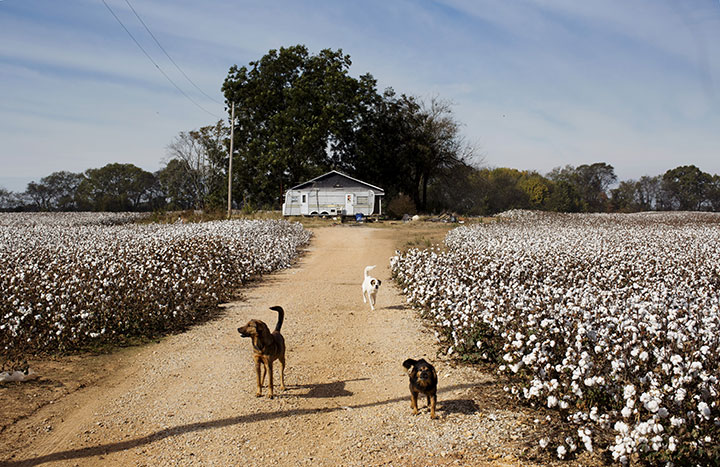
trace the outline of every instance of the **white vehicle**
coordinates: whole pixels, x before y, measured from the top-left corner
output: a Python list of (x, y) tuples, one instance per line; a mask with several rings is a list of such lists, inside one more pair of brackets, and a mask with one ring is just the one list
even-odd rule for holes
[(365, 216), (382, 215), (382, 198), (384, 194), (384, 190), (336, 171), (332, 171), (296, 186), (288, 190), (285, 195), (282, 211), (284, 216), (354, 216), (358, 214)]

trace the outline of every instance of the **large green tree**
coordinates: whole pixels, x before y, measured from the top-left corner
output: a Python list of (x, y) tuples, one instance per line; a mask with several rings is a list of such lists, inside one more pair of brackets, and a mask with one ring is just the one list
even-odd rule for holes
[(306, 46), (298, 45), (270, 51), (260, 59), (242, 67), (232, 66), (222, 88), (228, 107), (234, 104), (236, 117), (233, 167), (234, 199), (239, 203), (248, 202), (253, 204), (277, 206), (284, 189), (333, 168), (349, 171), (352, 167), (354, 154), (354, 132), (364, 111), (377, 97), (375, 80), (368, 74), (356, 79), (349, 75), (350, 57), (337, 50), (326, 49), (315, 55), (310, 54)]

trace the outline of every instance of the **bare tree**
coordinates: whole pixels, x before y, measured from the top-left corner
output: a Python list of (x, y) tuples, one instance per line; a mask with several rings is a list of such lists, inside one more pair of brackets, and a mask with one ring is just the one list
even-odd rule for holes
[(168, 162), (176, 160), (175, 168), (180, 167), (184, 174), (185, 191), (191, 193), (194, 200), (194, 206), (198, 209), (204, 208), (209, 193), (214, 187), (217, 178), (222, 169), (224, 160), (226, 161), (223, 148), (227, 137), (227, 129), (221, 120), (214, 125), (187, 132), (182, 132), (167, 146)]

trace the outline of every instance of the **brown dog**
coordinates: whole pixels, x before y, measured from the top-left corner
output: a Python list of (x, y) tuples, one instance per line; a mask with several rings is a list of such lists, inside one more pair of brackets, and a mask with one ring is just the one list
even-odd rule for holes
[(411, 406), (414, 416), (418, 414), (417, 400), (419, 392), (427, 396), (427, 403), (431, 410), (431, 419), (437, 418), (435, 413), (437, 398), (437, 385), (438, 381), (437, 374), (433, 366), (423, 359), (418, 360), (408, 359), (403, 362), (403, 367), (405, 367), (409, 375), (411, 398)]
[(256, 396), (261, 397), (266, 373), (269, 375), (269, 398), (273, 399), (273, 361), (277, 359), (280, 363), (281, 367), (281, 390), (285, 390), (284, 378), (285, 360), (285, 343), (280, 331), (284, 318), (284, 311), (282, 307), (278, 306), (274, 306), (269, 308), (278, 312), (278, 321), (272, 334), (264, 321), (252, 319), (244, 326), (237, 329), (242, 337), (251, 337), (253, 348), (257, 382), (257, 389)]

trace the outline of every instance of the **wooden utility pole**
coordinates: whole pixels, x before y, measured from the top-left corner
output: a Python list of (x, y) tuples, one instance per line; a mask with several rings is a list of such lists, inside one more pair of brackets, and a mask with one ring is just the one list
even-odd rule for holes
[(232, 207), (231, 197), (232, 187), (232, 165), (234, 142), (234, 128), (235, 124), (234, 115), (235, 108), (234, 102), (230, 105), (232, 106), (231, 115), (231, 131), (230, 150), (229, 157), (228, 180), (228, 219), (231, 219)]

